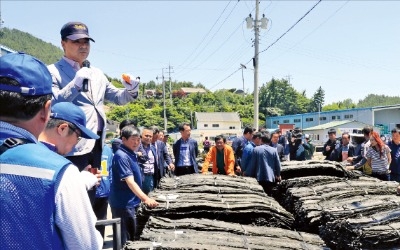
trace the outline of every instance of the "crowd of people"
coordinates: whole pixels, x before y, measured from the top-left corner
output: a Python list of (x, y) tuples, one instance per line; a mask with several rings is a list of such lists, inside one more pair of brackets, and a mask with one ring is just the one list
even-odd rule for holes
[[(179, 176), (197, 173), (255, 177), (267, 195), (272, 195), (273, 188), (281, 179), (281, 161), (312, 159), (315, 148), (309, 136), (297, 128), (284, 136), (279, 130), (271, 132), (264, 130), (257, 131), (250, 127), (244, 128), (243, 135), (235, 139), (231, 147), (227, 144), (225, 136), (216, 136), (214, 147), (206, 137), (203, 145), (207, 155), (200, 169), (197, 159), (199, 152), (198, 142), (191, 137), (191, 124), (183, 123), (179, 125), (180, 138), (171, 145), (168, 142), (169, 133), (160, 130), (155, 126), (138, 129), (135, 120), (124, 120), (119, 127), (119, 137), (113, 140), (111, 147), (105, 144), (106, 130), (105, 101), (122, 105), (135, 100), (138, 95), (139, 77), (123, 76), (124, 89), (117, 89), (107, 79), (103, 72), (87, 63), (90, 50), (90, 43), (94, 41), (84, 23), (70, 21), (61, 28), (61, 44), (65, 55), (55, 64), (47, 66), (37, 59), (24, 53), (11, 53), (0, 58), (0, 169), (1, 234), (0, 249), (102, 249), (104, 242), (104, 226), (96, 226), (96, 222), (107, 218), (107, 209), (110, 205), (113, 218), (121, 218), (121, 244), (139, 239), (136, 214), (141, 203), (151, 208), (158, 207), (157, 201), (149, 197), (149, 193), (160, 187), (163, 176)], [(324, 146), (323, 154), (327, 160), (346, 162), (349, 169), (371, 168), (371, 175), (380, 179), (400, 182), (400, 128), (392, 129), (392, 140), (386, 145), (375, 131), (367, 127), (363, 129), (365, 142), (357, 148), (351, 145), (349, 133), (343, 133), (340, 143), (336, 138), (336, 130), (329, 130), (329, 140)]]

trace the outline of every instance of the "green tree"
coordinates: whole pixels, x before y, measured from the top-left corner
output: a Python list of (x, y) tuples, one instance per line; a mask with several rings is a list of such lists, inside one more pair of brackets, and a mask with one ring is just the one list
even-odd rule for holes
[(325, 101), (325, 92), (322, 88), (321, 86), (320, 86), (313, 95), (310, 101), (308, 112), (317, 112), (322, 110), (323, 105)]

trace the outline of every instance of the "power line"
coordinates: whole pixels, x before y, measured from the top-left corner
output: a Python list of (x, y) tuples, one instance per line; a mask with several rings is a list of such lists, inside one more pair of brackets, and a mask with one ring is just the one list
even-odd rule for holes
[(298, 20), (285, 32), (271, 44), (265, 49), (259, 52), (258, 54), (260, 54), (266, 51), (271, 47), (274, 45), (283, 37), (291, 30), (303, 19), (322, 1), (323, 0), (320, 0), (309, 10)]
[(220, 19), (226, 10), (229, 5), (230, 5), (231, 1), (225, 6), (225, 7), (218, 18), (217, 19), (207, 33), (203, 38), (201, 41), (193, 51), (180, 65), (183, 65), (197, 50), (207, 37), (211, 32), (212, 30)]
[[(309, 10), (299, 19), (286, 31), (271, 44), (265, 49), (261, 51), (256, 55), (258, 55), (266, 51), (271, 47), (274, 45), (291, 30), (303, 19), (319, 4), (322, 0), (320, 0)], [(217, 86), (229, 78), (234, 74), (240, 70), (242, 68), (240, 68), (238, 69), (225, 78), (210, 88), (211, 89)], [(252, 61), (253, 61), (254, 57), (252, 58), (243, 65), (246, 65)]]
[(188, 64), (188, 65), (192, 64), (195, 59), (203, 52), (214, 38), (218, 33), (222, 27), (231, 15), (234, 10), (238, 4), (240, 2), (238, 1), (232, 9), (225, 19), (219, 27), (214, 33), (213, 35), (207, 43), (202, 49), (202, 50), (197, 53), (193, 60), (191, 60)]
[(212, 89), (217, 86), (221, 83), (228, 79), (237, 72), (241, 70), (241, 67), (239, 68), (224, 79), (219, 82), (213, 86), (209, 88)]

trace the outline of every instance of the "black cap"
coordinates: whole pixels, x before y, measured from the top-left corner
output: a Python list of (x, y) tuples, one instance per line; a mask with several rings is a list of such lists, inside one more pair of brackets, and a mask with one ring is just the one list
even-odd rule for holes
[(83, 38), (87, 38), (94, 42), (95, 42), (89, 35), (88, 27), (84, 24), (80, 22), (69, 22), (63, 26), (60, 32), (62, 40), (66, 38), (72, 40), (77, 40)]
[(334, 128), (330, 128), (328, 131), (328, 134), (332, 134), (330, 133), (336, 134), (336, 130)]
[(395, 132), (400, 133), (400, 128), (398, 127), (394, 127), (391, 131), (391, 133), (397, 133)]

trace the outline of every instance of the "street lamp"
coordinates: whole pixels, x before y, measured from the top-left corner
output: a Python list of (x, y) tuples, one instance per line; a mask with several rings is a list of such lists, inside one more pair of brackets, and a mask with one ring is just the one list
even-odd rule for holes
[(243, 69), (247, 69), (247, 67), (245, 65), (241, 64), (240, 64), (242, 71), (242, 76), (243, 90), (243, 95), (245, 93), (244, 80)]

